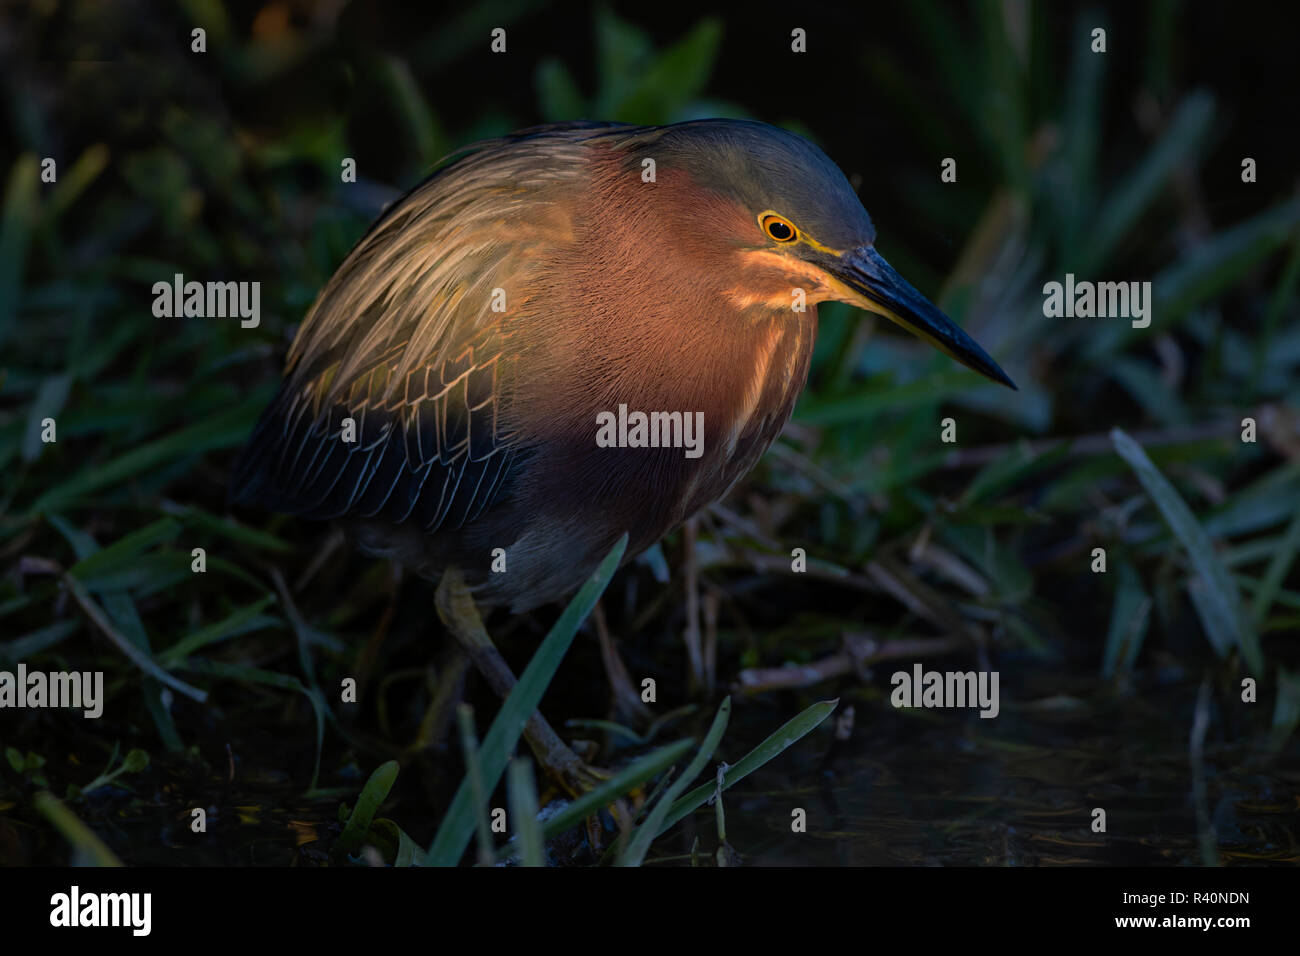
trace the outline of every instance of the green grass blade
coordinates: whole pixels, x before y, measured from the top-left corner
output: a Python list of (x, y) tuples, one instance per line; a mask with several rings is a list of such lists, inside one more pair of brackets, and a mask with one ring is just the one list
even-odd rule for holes
[[(144, 653), (152, 653), (151, 644), (135, 602), (129, 594), (120, 592), (101, 595), (105, 609), (114, 623), (126, 638)], [(167, 750), (178, 754), (184, 748), (170, 708), (163, 703), (162, 696), (163, 685), (152, 677), (146, 677), (142, 683), (142, 692), (147, 709)]]
[(172, 666), (205, 646), (265, 627), (281, 624), (278, 619), (261, 616), (261, 612), (277, 599), (273, 596), (267, 595), (261, 599), (237, 610), (221, 620), (192, 633), (156, 656), (163, 666)]
[(390, 760), (379, 766), (370, 776), (358, 797), (343, 831), (333, 849), (334, 854), (339, 860), (355, 852), (368, 832), (376, 814), (391, 790), (399, 771), (398, 761)]
[(1172, 532), (1188, 554), (1195, 576), (1190, 590), (1194, 604), (1211, 641), (1222, 655), (1233, 642), (1240, 649), (1247, 665), (1256, 676), (1262, 676), (1264, 669), (1263, 654), (1253, 627), (1242, 612), (1239, 590), (1224, 566), (1207, 535), (1181, 497), (1137, 443), (1123, 431), (1117, 428), (1111, 431), (1111, 439), (1119, 455), (1130, 465)]
[(48, 376), (43, 380), (30, 407), (27, 425), (22, 444), (21, 457), (24, 462), (29, 463), (36, 461), (47, 446), (42, 440), (43, 422), (46, 418), (57, 419), (68, 397), (73, 381), (69, 373)]
[(662, 52), (640, 76), (635, 89), (620, 104), (619, 115), (630, 122), (663, 123), (675, 119), (687, 102), (703, 90), (713, 67), (723, 30), (720, 19), (710, 18), (699, 22), (687, 36)]
[(1252, 607), (1252, 616), (1257, 624), (1262, 623), (1300, 549), (1300, 510), (1297, 511), (1285, 532), (1254, 596)]
[(685, 756), (695, 745), (695, 739), (687, 738), (663, 747), (641, 758), (619, 772), (602, 784), (571, 803), (544, 824), (542, 834), (544, 839), (548, 839), (568, 829), (655, 776)]
[[(1169, 331), (1201, 304), (1211, 301), (1243, 281), (1247, 274), (1289, 241), (1300, 222), (1300, 201), (1290, 200), (1224, 229), (1173, 262), (1154, 278), (1152, 313), (1163, 331)], [(1095, 364), (1148, 331), (1133, 328), (1130, 322), (1112, 323), (1091, 334), (1084, 348), (1084, 358)]]
[(38, 180), (39, 170), (37, 158), (30, 154), (23, 154), (13, 165), (5, 192), (3, 213), (0, 219), (0, 345), (4, 344), (12, 330), (18, 311), (29, 242), (38, 216)]
[(1156, 315), (1169, 319), (1177, 318), (1241, 281), (1246, 272), (1271, 255), (1291, 238), (1300, 222), (1300, 201), (1290, 200), (1221, 231), (1156, 276), (1154, 289)]
[(630, 839), (620, 838), (620, 842), (626, 842), (626, 846), (617, 856), (618, 866), (640, 866), (670, 809), (687, 785), (697, 777), (712, 757), (720, 743), (729, 721), (732, 700), (728, 696), (723, 701), (699, 750), (682, 775), (676, 779), (656, 804), (645, 822), (631, 833)]
[(142, 671), (167, 686), (201, 703), (206, 701), (207, 693), (181, 681), (165, 671), (155, 662), (148, 652), (128, 640), (110, 623), (108, 616), (76, 578), (65, 575), (63, 580), (75, 599), (109, 639), (124, 654)]
[(478, 744), (475, 730), (472, 707), (462, 703), (457, 708), (457, 717), (466, 771), (466, 778), (470, 784), (471, 801), (475, 811), (475, 819), (478, 842), (478, 859), (480, 865), (491, 865), (493, 861), (493, 840), (487, 805), (488, 793), (484, 790)]
[[(587, 617), (617, 569), (629, 538), (624, 534), (570, 603), (541, 644), (492, 724), (480, 750), (485, 793), (494, 790), (530, 716), (536, 709), (583, 620)], [(474, 817), (469, 781), (465, 779), (460, 785), (449, 809), (425, 857), (425, 865), (455, 866), (473, 835)]]
[(1115, 247), (1154, 200), (1177, 167), (1198, 154), (1210, 128), (1214, 113), (1214, 97), (1203, 90), (1189, 95), (1177, 109), (1161, 139), (1127, 180), (1101, 208), (1088, 231), (1088, 243), (1082, 256), (1075, 265), (1075, 272), (1090, 279), (1093, 271), (1106, 262)]
[(530, 867), (544, 867), (544, 844), (538, 820), (538, 800), (531, 763), (525, 759), (517, 758), (510, 761), (507, 777), (510, 816), (514, 823), (523, 865)]
[(304, 695), (312, 706), (316, 720), (316, 752), (314, 769), (308, 793), (314, 791), (317, 786), (328, 710), (321, 693), (307, 686), (299, 679), (291, 675), (256, 668), (193, 657), (189, 657), (178, 663), (179, 667), (189, 672), (233, 680), (239, 682), (250, 682), (299, 692)]
[(796, 422), (812, 425), (829, 426), (861, 421), (869, 416), (935, 402), (937, 396), (946, 396), (963, 387), (985, 387), (974, 373), (962, 369), (930, 374), (904, 384), (896, 384), (891, 376), (886, 376), (875, 382), (855, 389), (843, 395), (826, 398), (809, 397), (800, 403), (795, 413)]
[[(114, 625), (126, 639), (144, 654), (152, 655), (152, 647), (134, 601), (125, 591), (102, 594), (105, 610)], [(164, 744), (170, 752), (177, 753), (183, 749), (183, 743), (176, 728), (170, 709), (162, 704), (162, 683), (147, 676), (142, 683), (142, 691), (146, 706)], [(85, 562), (97, 554), (99, 547), (92, 535), (77, 528), (61, 516), (52, 514), (46, 519), (70, 544), (80, 562)]]
[(1103, 657), (1101, 673), (1107, 679), (1118, 671), (1127, 671), (1132, 667), (1146, 634), (1152, 602), (1142, 587), (1141, 581), (1130, 563), (1120, 562), (1117, 568), (1117, 584)]
[(584, 115), (584, 101), (575, 81), (561, 60), (556, 57), (546, 57), (538, 64), (534, 76), (534, 87), (537, 92), (540, 113), (548, 121), (576, 120)]
[(109, 847), (79, 818), (56, 797), (47, 791), (41, 791), (34, 796), (33, 801), (37, 809), (65, 838), (79, 852), (93, 865), (103, 867), (122, 867), (122, 863)]
[(96, 143), (87, 148), (61, 176), (51, 192), (47, 222), (52, 227), (59, 219), (100, 175), (109, 164), (110, 152), (107, 146), (102, 143)]
[(427, 165), (437, 162), (445, 151), (445, 139), (439, 122), (408, 62), (390, 54), (379, 61), (379, 76), (396, 116), (400, 119), (421, 163)]
[[(723, 792), (776, 757), (818, 726), (833, 712), (838, 704), (838, 698), (814, 704), (786, 723), (738, 762), (725, 771), (722, 786)], [(718, 787), (714, 780), (698, 787), (676, 801), (660, 825), (657, 835), (661, 835), (682, 819), (703, 805)]]
[(1063, 125), (1064, 143), (1062, 157), (1068, 171), (1070, 188), (1061, 190), (1054, 198), (1064, 207), (1061, 219), (1063, 261), (1075, 262), (1081, 237), (1095, 208), (1097, 156), (1101, 125), (1099, 118), (1105, 72), (1102, 65), (1105, 58), (1091, 52), (1090, 45), (1084, 39), (1097, 24), (1095, 13), (1078, 13), (1072, 28), (1072, 54)]
[(254, 549), (283, 553), (292, 553), (295, 549), (294, 545), (277, 536), (261, 530), (242, 526), (232, 519), (220, 517), (209, 513), (196, 506), (186, 506), (164, 500), (159, 507), (165, 513), (175, 517), (186, 525), (238, 543), (244, 544)]
[(1273, 349), (1279, 322), (1292, 306), (1300, 279), (1300, 230), (1297, 230), (1290, 253), (1280, 275), (1275, 284), (1274, 291), (1262, 320), (1260, 331), (1255, 343), (1255, 371), (1257, 376), (1262, 372)]
[(1293, 674), (1279, 666), (1277, 696), (1272, 722), (1272, 732), (1269, 745), (1273, 751), (1279, 751), (1300, 723), (1300, 674)]
[(232, 408), (221, 411), (205, 420), (134, 449), (110, 461), (84, 468), (68, 481), (49, 490), (38, 498), (29, 510), (29, 514), (41, 514), (60, 508), (106, 486), (118, 485), (139, 474), (167, 463), (196, 455), (208, 450), (233, 446), (243, 441), (265, 402), (260, 394)]
[(54, 646), (79, 629), (81, 625), (79, 620), (64, 619), (17, 638), (0, 644), (0, 661), (13, 665), (26, 658), (34, 655)]
[(128, 563), (156, 545), (171, 541), (178, 535), (181, 529), (180, 523), (170, 518), (164, 518), (128, 534), (110, 545), (106, 546), (75, 564), (68, 572), (85, 584), (96, 576)]

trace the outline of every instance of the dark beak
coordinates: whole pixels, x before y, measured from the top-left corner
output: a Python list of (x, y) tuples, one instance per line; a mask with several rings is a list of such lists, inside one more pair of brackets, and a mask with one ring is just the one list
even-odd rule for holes
[(994, 381), (1016, 390), (1015, 384), (980, 346), (904, 279), (870, 246), (848, 251), (827, 263), (827, 270), (855, 294), (851, 303), (885, 316), (961, 363)]

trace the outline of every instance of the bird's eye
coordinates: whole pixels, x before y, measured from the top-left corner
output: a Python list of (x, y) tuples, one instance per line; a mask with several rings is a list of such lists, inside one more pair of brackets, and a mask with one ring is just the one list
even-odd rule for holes
[(766, 213), (760, 217), (760, 224), (765, 233), (772, 239), (778, 242), (787, 243), (796, 239), (798, 235), (797, 229), (788, 220), (774, 213)]

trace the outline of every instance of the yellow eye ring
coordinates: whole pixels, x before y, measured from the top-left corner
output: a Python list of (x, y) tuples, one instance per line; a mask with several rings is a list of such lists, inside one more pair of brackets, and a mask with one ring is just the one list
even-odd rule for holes
[(798, 239), (799, 234), (797, 228), (785, 218), (773, 212), (765, 212), (759, 216), (759, 224), (766, 236), (779, 243), (789, 243)]

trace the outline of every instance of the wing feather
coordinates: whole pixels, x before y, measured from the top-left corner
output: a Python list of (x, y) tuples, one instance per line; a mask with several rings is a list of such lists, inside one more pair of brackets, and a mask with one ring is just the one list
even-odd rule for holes
[[(366, 233), (319, 295), (291, 346), (284, 385), (257, 425), (231, 483), (234, 500), (314, 518), (354, 516), (417, 522), (427, 531), (459, 527), (491, 507), (526, 460), (511, 428), (510, 384), (519, 372), (517, 350), (512, 348), (510, 300), (526, 301), (553, 244), (571, 233), (564, 196), (584, 181), (584, 140), (611, 127), (574, 125), (539, 129), (481, 145), (432, 176), (394, 204)], [(495, 289), (506, 291), (506, 312), (492, 311)], [(344, 419), (355, 422), (356, 442), (343, 442)]]

